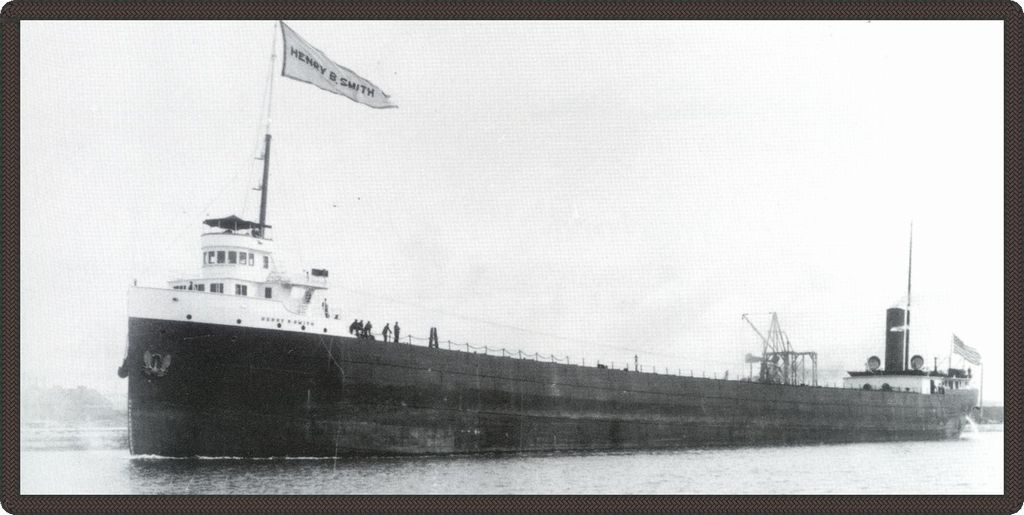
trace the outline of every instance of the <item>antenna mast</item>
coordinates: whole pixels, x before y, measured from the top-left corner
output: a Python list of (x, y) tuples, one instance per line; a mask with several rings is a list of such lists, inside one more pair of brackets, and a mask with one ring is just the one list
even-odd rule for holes
[(910, 318), (911, 296), (912, 259), (913, 224), (911, 220), (910, 230), (908, 269), (907, 302), (907, 307), (904, 325), (904, 329), (903, 333), (904, 337), (904, 364), (903, 369), (908, 370), (909, 350), (909, 334)]
[(274, 70), (274, 66), (276, 59), (276, 47), (277, 21), (275, 25), (273, 36), (271, 57), (268, 78), (268, 90), (266, 108), (266, 123), (265, 144), (263, 154), (261, 158), (263, 161), (263, 171), (262, 180), (260, 188), (261, 192), (261, 197), (259, 219), (260, 226), (258, 230), (261, 238), (265, 237), (267, 203), (269, 170), (269, 165), (271, 136), (270, 132), (272, 99)]

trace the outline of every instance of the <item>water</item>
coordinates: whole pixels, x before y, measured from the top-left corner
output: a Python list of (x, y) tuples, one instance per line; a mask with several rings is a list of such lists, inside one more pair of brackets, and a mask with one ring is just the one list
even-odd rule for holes
[(1003, 432), (967, 432), (960, 440), (943, 441), (661, 451), (384, 458), (349, 460), (315, 459), (194, 459), (130, 458), (127, 450), (25, 451), (21, 453), (21, 493), (26, 494), (869, 494), (1003, 494)]

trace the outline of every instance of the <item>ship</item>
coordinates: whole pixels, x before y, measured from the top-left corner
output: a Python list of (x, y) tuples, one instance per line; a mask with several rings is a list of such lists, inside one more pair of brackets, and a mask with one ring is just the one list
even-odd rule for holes
[[(329, 288), (329, 271), (320, 267), (298, 274), (285, 273), (275, 260), (275, 242), (266, 219), (271, 136), (265, 135), (259, 220), (251, 221), (234, 215), (205, 219), (198, 273), (158, 287), (132, 285), (128, 290), (127, 349), (117, 373), (128, 382), (128, 436), (131, 455), (237, 457), (326, 457), (552, 451), (593, 451), (954, 439), (962, 433), (978, 400), (969, 369), (924, 370), (922, 357), (909, 355), (909, 306), (886, 311), (884, 368), (879, 358), (870, 356), (863, 370), (850, 371), (840, 387), (826, 387), (805, 379), (807, 353), (797, 353), (782, 338), (775, 315), (760, 356), (752, 356), (760, 371), (747, 378), (707, 378), (557, 360), (504, 352), (475, 352), (468, 347), (444, 348), (433, 337), (428, 345), (385, 338), (353, 326), (360, 313), (337, 313), (323, 299)], [(313, 51), (298, 54), (310, 62)]]
[(349, 314), (334, 313), (325, 302), (315, 303), (328, 289), (329, 271), (315, 268), (296, 277), (278, 271), (266, 216), (266, 171), (260, 223), (232, 216), (204, 220), (199, 273), (158, 288), (133, 285), (128, 292), (128, 349), (118, 373), (128, 380), (129, 449), (133, 455), (187, 456), (298, 457), (579, 450), (606, 450), (947, 439), (959, 437), (978, 398), (969, 370), (925, 371), (920, 354), (907, 359), (908, 310), (897, 306), (886, 311), (884, 368), (876, 355), (869, 358), (863, 371), (851, 371), (839, 389), (797, 379), (799, 353), (770, 345), (779, 327), (775, 316), (761, 355), (753, 357), (762, 371), (746, 380), (693, 377), (612, 368), (596, 363), (588, 366), (456, 348), (379, 340), (371, 333), (353, 333)]

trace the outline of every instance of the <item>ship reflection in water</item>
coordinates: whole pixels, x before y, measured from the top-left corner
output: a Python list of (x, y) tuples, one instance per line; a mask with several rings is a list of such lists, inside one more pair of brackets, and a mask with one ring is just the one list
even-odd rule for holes
[[(125, 450), (22, 452), (21, 459), (22, 494), (543, 494), (895, 494), (1001, 494), (1003, 490), (1003, 432), (967, 430), (959, 440), (660, 451), (482, 455), (345, 459), (191, 459), (130, 457)], [(912, 463), (956, 463), (956, 466), (915, 468)]]

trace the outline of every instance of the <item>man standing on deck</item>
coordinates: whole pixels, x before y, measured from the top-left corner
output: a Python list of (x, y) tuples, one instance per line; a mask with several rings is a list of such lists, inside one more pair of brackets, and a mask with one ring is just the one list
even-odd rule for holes
[(389, 337), (391, 332), (390, 325), (391, 324), (386, 324), (382, 331), (382, 336), (385, 343), (389, 342)]
[(366, 338), (370, 337), (372, 328), (372, 324), (370, 321), (366, 321), (363, 327), (363, 331), (362, 335), (365, 339)]
[(400, 328), (398, 323), (397, 320), (394, 324), (394, 341), (395, 343), (399, 343), (400, 332)]

